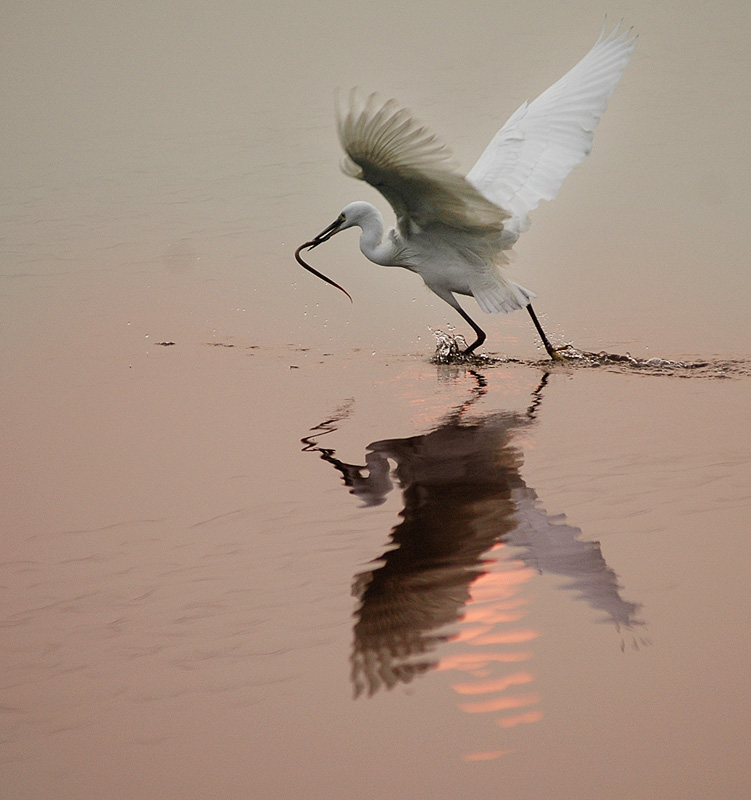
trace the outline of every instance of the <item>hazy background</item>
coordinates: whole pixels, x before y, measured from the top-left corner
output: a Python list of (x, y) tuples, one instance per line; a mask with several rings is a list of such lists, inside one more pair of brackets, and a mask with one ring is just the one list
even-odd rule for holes
[[(606, 14), (613, 25), (621, 17), (639, 33), (639, 44), (598, 130), (592, 156), (568, 179), (556, 201), (535, 211), (532, 229), (519, 241), (513, 275), (540, 295), (537, 305), (553, 331), (590, 349), (623, 343), (649, 353), (748, 353), (749, 325), (744, 303), (749, 291), (748, 176), (749, 7), (730, 2), (718, 10), (703, 3), (530, 3), (520, 7), (496, 2), (425, 6), (383, 2), (365, 9), (351, 4), (162, 2), (149, 6), (117, 7), (95, 3), (10, 3), (0, 12), (3, 35), (3, 275), (19, 276), (5, 286), (3, 317), (13, 338), (48, 336), (59, 326), (60, 302), (72, 286), (84, 285), (93, 302), (73, 314), (93, 332), (100, 324), (123, 333), (126, 322), (173, 339), (187, 328), (193, 336), (239, 335), (254, 343), (305, 341), (422, 350), (429, 327), (459, 320), (412, 275), (378, 269), (358, 255), (355, 234), (339, 237), (311, 258), (353, 292), (355, 306), (300, 270), (291, 257), (295, 246), (323, 228), (353, 199), (372, 199), (389, 215), (388, 206), (373, 190), (340, 174), (332, 91), (354, 85), (400, 99), (445, 140), (467, 170), (494, 133), (524, 99), (534, 97), (570, 68), (594, 43)], [(528, 355), (528, 319), (488, 319), (490, 349), (510, 350), (505, 340), (523, 330)], [(132, 300), (122, 294), (131, 287), (140, 293)]]

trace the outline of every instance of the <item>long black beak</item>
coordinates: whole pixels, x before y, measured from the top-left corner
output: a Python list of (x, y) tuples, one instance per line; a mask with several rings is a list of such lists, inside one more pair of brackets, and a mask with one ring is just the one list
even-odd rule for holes
[(312, 240), (310, 250), (322, 243), (333, 237), (337, 233), (342, 222), (342, 218), (339, 217)]
[(329, 239), (338, 232), (343, 219), (340, 217), (320, 233), (312, 240), (301, 245), (295, 250), (295, 258), (300, 265), (313, 274), (341, 291), (353, 302), (352, 298), (346, 290), (337, 283), (309, 265), (302, 258), (300, 254), (305, 249), (311, 250)]

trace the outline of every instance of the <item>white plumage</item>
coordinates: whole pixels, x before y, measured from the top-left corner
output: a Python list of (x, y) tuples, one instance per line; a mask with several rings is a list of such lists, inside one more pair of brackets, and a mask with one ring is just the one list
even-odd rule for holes
[(373, 205), (361, 201), (349, 204), (335, 221), (304, 247), (315, 247), (342, 230), (356, 225), (361, 228), (360, 249), (366, 257), (379, 265), (403, 267), (419, 274), (430, 289), (457, 310), (476, 332), (478, 338), (464, 351), (469, 354), (485, 340), (485, 334), (461, 307), (454, 295), (474, 296), (483, 311), (493, 313), (527, 307), (551, 357), (559, 357), (542, 330), (529, 302), (533, 294), (505, 277), (506, 252), (529, 226), (528, 214), (543, 200), (553, 200), (567, 174), (590, 152), (595, 128), (633, 51), (637, 38), (616, 29), (607, 37), (604, 31), (592, 49), (574, 68), (531, 103), (526, 102), (506, 121), (465, 178), (455, 168), (448, 148), (393, 100), (382, 101), (374, 94), (363, 100), (354, 89), (345, 108), (337, 110), (338, 134), (346, 155), (343, 164), (344, 173), (371, 183), (390, 202), (398, 224), (384, 236), (383, 217)]
[(554, 199), (564, 179), (591, 151), (594, 131), (634, 50), (636, 39), (628, 31), (619, 35), (617, 26), (610, 36), (605, 37), (605, 29), (589, 53), (565, 75), (532, 102), (524, 102), (498, 132), (466, 177), (486, 197), (512, 215), (507, 228), (519, 233), (529, 229), (528, 214), (543, 200)]

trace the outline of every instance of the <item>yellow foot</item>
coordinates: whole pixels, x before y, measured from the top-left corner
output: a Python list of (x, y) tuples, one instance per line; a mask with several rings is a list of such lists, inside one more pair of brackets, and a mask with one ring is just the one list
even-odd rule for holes
[(548, 349), (548, 353), (553, 361), (564, 363), (568, 362), (570, 358), (562, 354), (561, 351), (572, 350), (576, 352), (571, 344), (569, 343), (558, 347)]

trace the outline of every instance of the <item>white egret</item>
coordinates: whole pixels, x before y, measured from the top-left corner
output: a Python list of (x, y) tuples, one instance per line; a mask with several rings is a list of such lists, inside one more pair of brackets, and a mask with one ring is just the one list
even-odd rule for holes
[(486, 340), (486, 334), (460, 305), (454, 294), (473, 296), (485, 313), (509, 312), (526, 306), (550, 357), (562, 358), (548, 340), (529, 301), (536, 295), (508, 279), (502, 270), (508, 261), (506, 252), (529, 226), (528, 214), (543, 200), (553, 200), (566, 176), (590, 152), (595, 129), (634, 50), (636, 37), (617, 28), (607, 37), (604, 28), (598, 41), (577, 65), (531, 103), (527, 101), (507, 120), (465, 178), (454, 169), (448, 149), (393, 100), (382, 102), (373, 94), (363, 101), (353, 89), (347, 110), (337, 109), (338, 134), (346, 156), (342, 166), (344, 173), (371, 183), (390, 202), (398, 224), (384, 236), (383, 215), (370, 203), (359, 201), (346, 206), (336, 220), (313, 239), (297, 248), (296, 259), (308, 270), (345, 292), (339, 285), (305, 263), (299, 255), (304, 248), (314, 248), (346, 228), (361, 227), (360, 250), (377, 265), (402, 267), (420, 275), (428, 287), (457, 311), (474, 330), (478, 338), (463, 351), (469, 355)]

